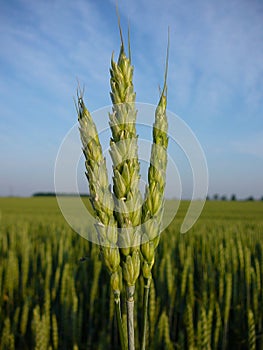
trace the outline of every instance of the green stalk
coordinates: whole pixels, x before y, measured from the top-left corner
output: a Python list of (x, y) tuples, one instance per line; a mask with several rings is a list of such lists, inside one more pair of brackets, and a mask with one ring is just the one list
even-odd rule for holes
[(134, 296), (135, 286), (128, 286), (126, 290), (127, 292), (127, 301), (126, 299), (127, 308), (128, 328), (128, 349), (131, 350), (135, 350), (134, 330)]
[(121, 347), (122, 350), (127, 350), (127, 346), (126, 341), (124, 334), (122, 318), (121, 313), (120, 297), (120, 293), (115, 293), (114, 295), (114, 299), (115, 311), (117, 322), (119, 334), (120, 339)]
[(141, 350), (145, 350), (146, 348), (146, 338), (147, 330), (148, 312), (148, 307), (149, 293), (151, 281), (151, 279), (147, 279), (145, 282), (144, 286), (143, 303), (143, 317), (142, 340)]

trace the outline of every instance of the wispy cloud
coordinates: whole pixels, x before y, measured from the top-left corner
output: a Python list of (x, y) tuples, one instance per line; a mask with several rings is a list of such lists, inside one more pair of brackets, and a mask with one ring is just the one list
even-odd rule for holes
[[(263, 29), (262, 18), (263, 6), (261, 2), (253, 1), (223, 1), (219, 2), (195, 1), (190, 1), (183, 3), (179, 1), (168, 1), (160, 2), (155, 0), (150, 2), (145, 0), (138, 2), (122, 1), (120, 5), (122, 12), (131, 18), (132, 25), (136, 27), (136, 40), (142, 45), (145, 38), (145, 48), (151, 57), (151, 65), (156, 71), (160, 70), (160, 52), (164, 51), (166, 43), (166, 37), (167, 25), (171, 26), (170, 85), (174, 86), (174, 91), (179, 91), (172, 96), (183, 106), (188, 101), (194, 106), (193, 99), (206, 101), (210, 116), (214, 103), (216, 111), (218, 104), (231, 103), (229, 97), (236, 95), (243, 99), (239, 102), (244, 106), (253, 104), (254, 109), (261, 107), (260, 102), (263, 98), (262, 83), (263, 65)], [(203, 89), (203, 94), (200, 95), (199, 89)], [(150, 45), (147, 39), (151, 38)]]
[[(28, 25), (20, 28), (21, 24), (20, 18), (15, 19), (5, 18), (2, 24), (4, 34), (1, 40), (1, 58), (12, 72), (16, 79), (20, 79), (23, 84), (33, 84), (40, 86), (57, 95), (68, 93), (72, 88), (72, 78), (76, 79), (77, 75), (81, 80), (85, 74), (89, 81), (95, 84), (105, 83), (104, 77), (112, 46), (107, 38), (111, 36), (102, 27), (102, 32), (97, 31), (98, 23), (103, 23), (102, 17), (97, 10), (82, 1), (76, 1), (73, 6), (69, 1), (65, 7), (60, 0), (52, 5), (46, 2), (24, 1), (24, 11), (31, 19)], [(24, 16), (22, 14), (16, 16)]]
[[(124, 35), (127, 40), (127, 24), (130, 19), (132, 51), (137, 101), (155, 103), (158, 98), (158, 85), (163, 82), (168, 26), (171, 34), (168, 86), (168, 108), (177, 113), (199, 134), (201, 143), (212, 153), (215, 145), (222, 145), (223, 152), (228, 146), (235, 152), (262, 157), (262, 133), (257, 130), (263, 130), (263, 26), (262, 21), (263, 3), (256, 0), (240, 0), (213, 2), (203, 0), (182, 2), (178, 0), (134, 0), (121, 0), (119, 6)], [(2, 149), (14, 159), (20, 144), (22, 154), (28, 154), (32, 164), (37, 161), (37, 153), (48, 159), (55, 158), (55, 148), (76, 119), (73, 100), (78, 78), (85, 88), (88, 107), (93, 111), (109, 103), (109, 68), (112, 51), (118, 56), (119, 38), (115, 8), (115, 0), (101, 1), (76, 0), (72, 1), (17, 0), (13, 2), (0, 2), (0, 124)], [(51, 143), (52, 155), (48, 157), (43, 150)], [(45, 169), (40, 166), (38, 175), (43, 181)], [(17, 159), (17, 167), (22, 166), (22, 160)], [(8, 173), (2, 175), (8, 180)]]

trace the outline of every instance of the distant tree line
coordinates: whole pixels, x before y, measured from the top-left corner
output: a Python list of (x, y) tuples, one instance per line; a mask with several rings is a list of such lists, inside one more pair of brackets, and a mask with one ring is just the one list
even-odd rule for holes
[[(238, 201), (236, 200), (245, 201), (252, 201), (259, 200), (263, 201), (263, 196), (259, 199), (255, 199), (252, 195), (246, 198), (242, 199), (238, 199), (236, 195), (237, 194), (232, 194), (229, 198), (225, 195), (220, 195), (216, 193), (211, 197), (208, 195), (206, 199), (206, 200), (210, 200), (233, 201)], [(90, 195), (85, 193), (64, 193), (46, 192), (37, 192), (32, 194), (32, 197), (54, 197), (58, 196), (75, 197), (81, 196), (82, 197), (90, 197)]]
[(225, 195), (220, 196), (220, 195), (216, 193), (212, 197), (208, 196), (207, 197), (206, 199), (209, 200), (215, 200), (228, 201), (226, 200), (234, 201), (239, 200), (246, 201), (250, 201), (259, 200), (263, 201), (263, 196), (259, 199), (254, 198), (252, 195), (246, 198), (242, 199), (237, 199), (237, 196), (234, 194), (232, 194), (229, 198)]
[(89, 197), (89, 195), (88, 194), (80, 193), (63, 193), (47, 192), (37, 192), (32, 194), (32, 197), (54, 197), (59, 196), (76, 197), (80, 196), (83, 197)]

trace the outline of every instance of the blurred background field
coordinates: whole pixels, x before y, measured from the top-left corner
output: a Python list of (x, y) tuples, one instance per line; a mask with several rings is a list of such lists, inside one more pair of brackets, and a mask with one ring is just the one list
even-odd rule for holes
[[(179, 234), (180, 226), (190, 202), (182, 201), (176, 216), (167, 229), (163, 232), (154, 267), (154, 279), (150, 293), (148, 349), (263, 349), (263, 201), (207, 201), (202, 214), (192, 229), (185, 234)], [(87, 241), (74, 232), (65, 221), (58, 207), (56, 198), (35, 197), (31, 198), (0, 198), (0, 349), (119, 349), (119, 344), (114, 315), (113, 299), (109, 287), (109, 276), (101, 260), (98, 246)], [(141, 279), (137, 285), (136, 298), (136, 340), (138, 349), (138, 325), (141, 321), (143, 283)], [(175, 201), (168, 201), (169, 211), (175, 206)], [(124, 304), (123, 306), (124, 318), (126, 317)]]

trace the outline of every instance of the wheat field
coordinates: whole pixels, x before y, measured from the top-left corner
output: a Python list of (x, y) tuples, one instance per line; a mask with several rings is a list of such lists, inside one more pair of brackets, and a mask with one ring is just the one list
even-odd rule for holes
[[(189, 202), (182, 202), (174, 220), (162, 234), (153, 269), (153, 280), (150, 291), (149, 304), (149, 329), (146, 349), (263, 349), (263, 202), (239, 202), (207, 201), (203, 212), (198, 221), (188, 233), (181, 235), (179, 230)], [(72, 230), (61, 215), (55, 198), (0, 198), (0, 350), (25, 349), (45, 350), (50, 349), (119, 349), (120, 347), (114, 312), (114, 295), (110, 292), (109, 277), (100, 255), (99, 247), (85, 240)], [(139, 349), (139, 326), (142, 322), (142, 298), (144, 283), (140, 277), (135, 294), (135, 319), (136, 349)], [(122, 305), (124, 320), (126, 316), (125, 305)], [(171, 200), (168, 204), (172, 208), (175, 203)]]

